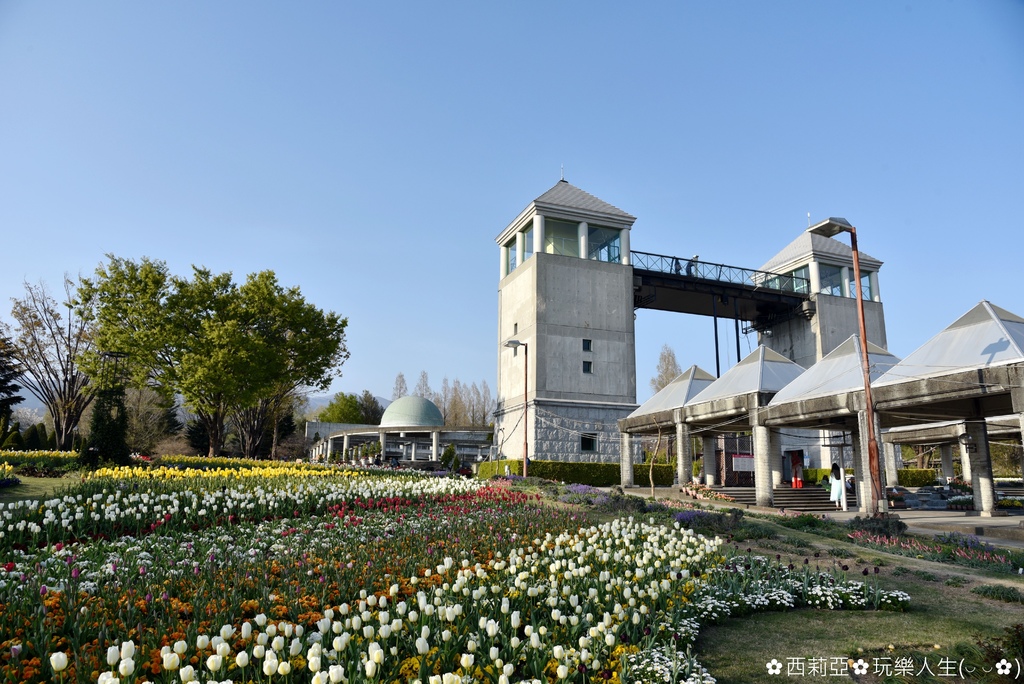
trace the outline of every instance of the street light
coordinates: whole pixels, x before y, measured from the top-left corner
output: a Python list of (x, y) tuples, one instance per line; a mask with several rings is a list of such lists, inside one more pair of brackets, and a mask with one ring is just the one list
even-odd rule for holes
[(528, 441), (527, 418), (528, 380), (528, 347), (527, 343), (513, 339), (506, 341), (504, 346), (515, 349), (521, 346), (524, 350), (524, 404), (523, 427), (524, 432), (523, 449), (523, 476), (527, 478), (528, 468)]
[(887, 500), (882, 491), (879, 463), (879, 454), (875, 431), (873, 402), (871, 393), (868, 348), (862, 290), (856, 228), (843, 218), (831, 217), (826, 220), (808, 228), (806, 232), (832, 238), (842, 232), (846, 232), (850, 234), (861, 347), (861, 363), (864, 383), (865, 403), (865, 418), (867, 422), (868, 440), (868, 463), (871, 488), (866, 510), (872, 514), (887, 511)]

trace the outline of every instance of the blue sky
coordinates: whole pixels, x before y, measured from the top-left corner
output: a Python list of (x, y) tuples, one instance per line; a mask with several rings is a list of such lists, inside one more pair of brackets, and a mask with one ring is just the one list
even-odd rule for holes
[[(498, 251), (494, 238), (523, 208), (557, 181), (563, 164), (567, 181), (636, 216), (632, 248), (758, 268), (814, 221), (841, 215), (857, 226), (862, 251), (886, 262), (879, 276), (891, 352), (904, 357), (983, 298), (1024, 316), (1020, 272), (1024, 186), (1024, 2), (1005, 0), (974, 2), (745, 2), (291, 3), (224, 0), (132, 3), (4, 0), (0, 5), (0, 222), (5, 258), (0, 274), (0, 318), (9, 321), (9, 299), (40, 278), (57, 291), (63, 273), (90, 275), (106, 254), (162, 259), (178, 274), (197, 264), (237, 276), (269, 268), (317, 305), (349, 317), (349, 359), (333, 389), (389, 396), (399, 370), (412, 388), (423, 369), (436, 389), (444, 376), (495, 385)], [(683, 368), (694, 363), (715, 371), (712, 321), (642, 310), (637, 317), (637, 399), (646, 400), (661, 345), (670, 344)], [(732, 323), (721, 323), (723, 371), (736, 362)], [(753, 336), (741, 341), (744, 355), (757, 344)]]

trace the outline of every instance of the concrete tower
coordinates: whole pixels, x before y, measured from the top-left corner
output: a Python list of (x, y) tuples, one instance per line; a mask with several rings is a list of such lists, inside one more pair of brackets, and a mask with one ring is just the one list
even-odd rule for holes
[(495, 442), (504, 458), (522, 459), (524, 444), (531, 459), (595, 462), (617, 462), (619, 457), (619, 433), (616, 421), (636, 409), (636, 381), (632, 271), (628, 236), (636, 218), (562, 180), (527, 206), (496, 238), (500, 253), (500, 279), (498, 293), (498, 341), (497, 408), (495, 412)]
[[(853, 280), (852, 253), (850, 246), (838, 240), (805, 231), (759, 270), (801, 277), (809, 286), (810, 303), (800, 313), (762, 322), (757, 326), (759, 342), (806, 368), (818, 362), (852, 335), (858, 334), (858, 320)], [(861, 284), (868, 341), (884, 349), (887, 345), (883, 308), (880, 297), (878, 275), (882, 262), (860, 251)]]

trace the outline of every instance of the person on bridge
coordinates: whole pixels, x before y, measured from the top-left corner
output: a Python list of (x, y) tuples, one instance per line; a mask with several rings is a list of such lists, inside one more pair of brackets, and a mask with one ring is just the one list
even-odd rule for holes
[(687, 263), (686, 268), (686, 274), (689, 278), (693, 276), (693, 271), (695, 263), (698, 261), (699, 257), (700, 256), (695, 254)]

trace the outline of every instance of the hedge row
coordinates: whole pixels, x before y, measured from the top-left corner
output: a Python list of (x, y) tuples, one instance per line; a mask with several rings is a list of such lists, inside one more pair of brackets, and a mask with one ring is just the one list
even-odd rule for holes
[(14, 468), (27, 467), (33, 467), (41, 469), (61, 469), (76, 466), (78, 454), (72, 451), (40, 451), (0, 451), (0, 463), (6, 462)]
[[(528, 475), (545, 479), (601, 487), (615, 486), (621, 483), (620, 467), (618, 463), (587, 463), (531, 460), (528, 467)], [(522, 460), (502, 460), (481, 463), (478, 468), (477, 476), (482, 479), (487, 479), (496, 475), (504, 475), (506, 465), (512, 475), (522, 475)], [(654, 465), (654, 478), (656, 486), (671, 486), (675, 480), (675, 466), (663, 464)], [(650, 466), (646, 464), (635, 464), (633, 468), (634, 484), (641, 487), (649, 485), (649, 476)]]

